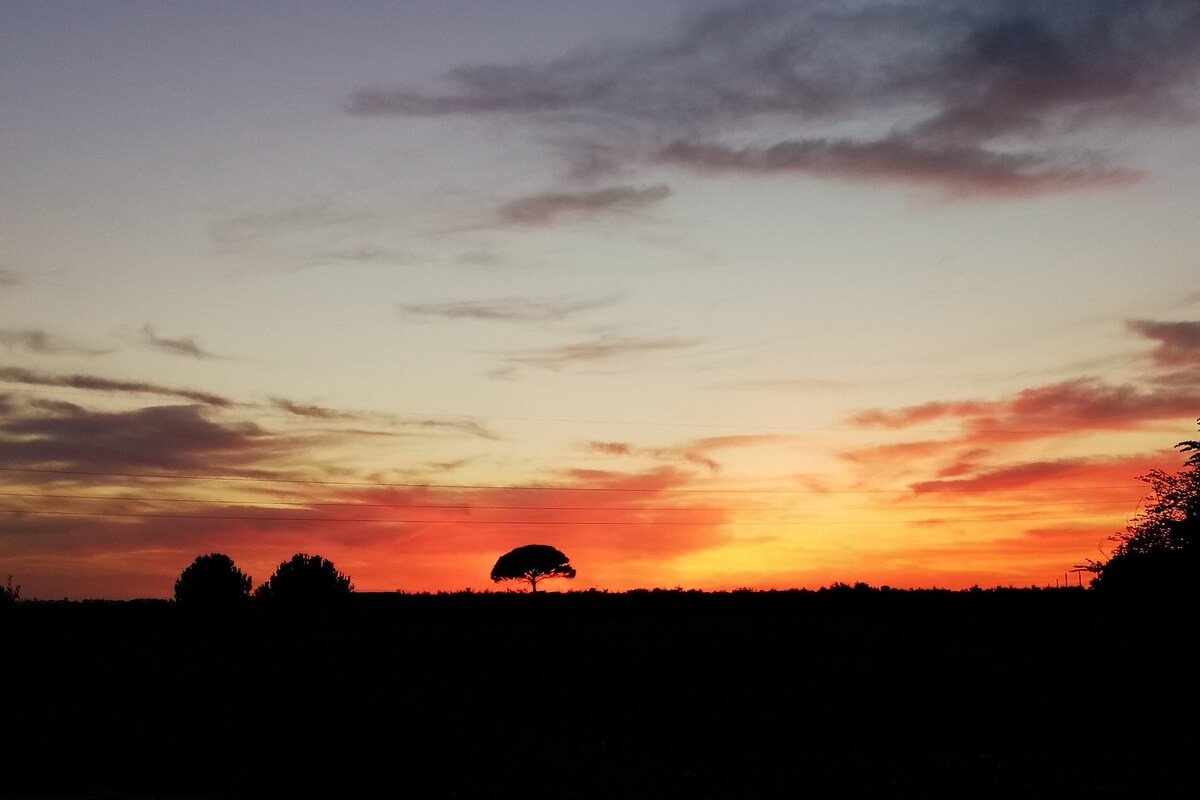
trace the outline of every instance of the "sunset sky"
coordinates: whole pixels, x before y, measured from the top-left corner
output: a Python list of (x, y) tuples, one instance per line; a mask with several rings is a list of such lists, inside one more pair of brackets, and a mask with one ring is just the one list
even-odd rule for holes
[(365, 591), (505, 590), (487, 577), (498, 555), (525, 543), (549, 543), (568, 554), (578, 578), (543, 584), (549, 590), (816, 588), (840, 581), (899, 587), (1052, 586), (1085, 560), (1103, 558), (1146, 494), (1138, 475), (1183, 464), (1173, 444), (1196, 437), (1200, 392), (1200, 9), (1194, 0), (735, 2), (528, 0), (224, 3), (0, 0), (0, 569), (31, 598), (170, 598), (177, 575), (199, 554), (225, 552), (259, 584), (296, 551), (325, 555)]

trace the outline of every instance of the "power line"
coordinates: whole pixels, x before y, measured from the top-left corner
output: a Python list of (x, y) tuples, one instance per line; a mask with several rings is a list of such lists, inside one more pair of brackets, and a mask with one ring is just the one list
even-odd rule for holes
[(1069, 517), (1029, 517), (973, 518), (861, 521), (796, 520), (792, 521), (741, 522), (723, 520), (689, 521), (611, 521), (571, 520), (567, 521), (539, 520), (418, 519), (317, 517), (295, 516), (170, 514), (142, 512), (82, 512), (12, 509), (0, 508), (0, 513), (20, 515), (39, 515), (87, 517), (151, 518), (270, 522), (360, 523), (401, 524), (565, 526), (640, 526), (733, 525), (783, 525), (794, 526), (817, 525), (866, 525), (952, 523), (983, 523), (1074, 521), (1088, 519), (1113, 518), (1113, 514), (1078, 515)]
[(514, 491), (603, 492), (622, 493), (649, 492), (661, 494), (920, 494), (969, 492), (1017, 492), (1127, 490), (1141, 487), (1137, 485), (1103, 485), (1064, 487), (949, 488), (895, 489), (840, 489), (834, 490), (797, 488), (791, 489), (693, 489), (551, 486), (417, 483), (395, 483), (239, 476), (202, 475), (159, 473), (140, 473), (0, 467), (0, 471), (55, 475), (70, 475), (96, 477), (116, 477), (161, 480), (181, 480), (368, 487), (381, 488), (432, 489)]
[[(178, 503), (241, 506), (281, 506), (302, 507), (432, 509), (441, 510), (523, 510), (546, 511), (630, 512), (692, 512), (717, 511), (729, 513), (740, 512), (802, 512), (809, 509), (764, 506), (746, 507), (724, 507), (632, 506), (628, 507), (596, 506), (473, 505), (469, 504), (377, 503), (196, 498), (59, 494), (27, 492), (0, 492), (0, 497), (18, 497), (36, 499), (75, 500), (150, 503)], [(1129, 501), (1123, 500), (1061, 501), (1046, 503), (1029, 503), (911, 506), (883, 509), (878, 506), (853, 506), (821, 507), (823, 511), (888, 510), (895, 511), (954, 510), (1001, 510), (1019, 508), (1047, 508), (1071, 506), (1126, 505)]]

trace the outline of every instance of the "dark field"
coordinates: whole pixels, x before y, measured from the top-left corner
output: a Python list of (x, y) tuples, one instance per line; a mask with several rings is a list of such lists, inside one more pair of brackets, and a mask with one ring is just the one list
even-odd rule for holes
[(336, 797), (721, 798), (1164, 798), (1190, 796), (1197, 758), (1197, 615), (1176, 598), (1118, 599), (1083, 590), (859, 591), (848, 589), (811, 592), (358, 595), (344, 608), (304, 612), (252, 605), (222, 618), (196, 616), (169, 602), (25, 602), (1, 618), (4, 727), (0, 795), (259, 797), (303, 793)]

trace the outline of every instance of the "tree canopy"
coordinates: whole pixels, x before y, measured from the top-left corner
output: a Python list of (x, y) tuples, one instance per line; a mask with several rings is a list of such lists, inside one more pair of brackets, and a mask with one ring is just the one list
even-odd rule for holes
[(516, 548), (501, 556), (493, 567), (490, 577), (495, 582), (514, 580), (527, 582), (532, 592), (537, 593), (537, 583), (543, 579), (561, 577), (572, 579), (576, 576), (576, 571), (570, 564), (567, 556), (552, 546), (540, 544), (531, 544)]
[(1190, 454), (1182, 470), (1176, 473), (1155, 469), (1140, 477), (1151, 489), (1144, 508), (1123, 532), (1111, 537), (1117, 544), (1109, 561), (1093, 564), (1091, 568), (1098, 575), (1091, 584), (1098, 589), (1147, 591), (1193, 589), (1200, 585), (1200, 561), (1197, 557), (1197, 531), (1200, 526), (1200, 441), (1188, 440), (1175, 445), (1176, 449)]
[(267, 581), (255, 590), (255, 596), (287, 603), (315, 604), (336, 601), (349, 595), (354, 589), (349, 577), (338, 571), (332, 562), (318, 555), (298, 553), (281, 564)]
[(231, 605), (248, 597), (252, 582), (251, 577), (243, 573), (228, 555), (221, 553), (210, 553), (196, 558), (181, 574), (175, 583), (174, 592), (175, 600), (182, 605), (194, 607), (207, 607)]

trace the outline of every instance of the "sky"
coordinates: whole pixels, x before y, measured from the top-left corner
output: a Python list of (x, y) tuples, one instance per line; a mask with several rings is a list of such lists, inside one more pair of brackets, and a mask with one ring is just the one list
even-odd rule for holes
[(820, 588), (838, 581), (921, 588), (1054, 586), (1084, 580), (1072, 568), (1104, 557), (1146, 500), (1145, 472), (1182, 466), (1176, 443), (1196, 436), (1200, 394), (1200, 10), (1194, 0), (861, 0), (846, 2), (482, 0), (263, 3), (0, 0), (0, 569), (30, 598), (170, 598), (177, 575), (200, 554), (225, 552), (259, 584), (295, 552), (326, 556), (363, 591), (506, 591), (488, 578), (498, 556), (525, 543), (551, 544), (568, 555), (578, 577), (542, 584), (548, 590)]

